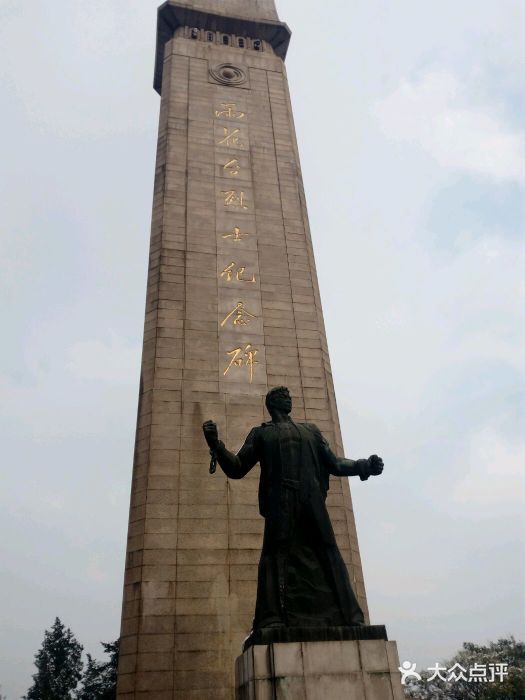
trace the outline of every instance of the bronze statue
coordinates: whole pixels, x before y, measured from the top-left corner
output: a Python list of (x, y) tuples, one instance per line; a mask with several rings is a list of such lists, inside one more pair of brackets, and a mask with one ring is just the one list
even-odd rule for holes
[(212, 420), (203, 423), (203, 431), (212, 455), (212, 467), (216, 459), (228, 478), (242, 479), (258, 461), (261, 467), (259, 490), (259, 510), (265, 521), (264, 538), (258, 572), (257, 599), (253, 629), (357, 626), (364, 624), (364, 617), (351, 586), (346, 567), (339, 551), (325, 503), (330, 476), (358, 476), (363, 480), (382, 473), (384, 463), (377, 455), (355, 461), (336, 457), (316, 425), (294, 422), (289, 416), (293, 404), (287, 387), (278, 387), (268, 391), (266, 405), (272, 420), (252, 429), (237, 455), (230, 453), (219, 438), (216, 424)]

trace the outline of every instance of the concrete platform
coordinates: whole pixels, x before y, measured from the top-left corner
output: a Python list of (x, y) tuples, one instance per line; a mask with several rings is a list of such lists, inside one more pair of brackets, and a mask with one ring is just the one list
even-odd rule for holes
[(396, 642), (374, 639), (368, 640), (318, 641), (264, 644), (251, 646), (236, 660), (236, 700), (405, 700), (400, 680), (399, 661)]

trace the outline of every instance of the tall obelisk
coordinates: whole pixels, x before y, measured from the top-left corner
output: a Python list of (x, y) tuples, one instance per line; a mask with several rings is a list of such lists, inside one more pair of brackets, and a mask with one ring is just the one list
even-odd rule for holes
[[(222, 473), (208, 474), (209, 456), (201, 431), (203, 419), (214, 418), (227, 445), (237, 448), (251, 427), (266, 419), (263, 399), (269, 387), (285, 384), (293, 394), (294, 419), (316, 423), (339, 454), (343, 452), (284, 62), (291, 32), (279, 21), (273, 0), (170, 0), (159, 7), (155, 86), (161, 98), (140, 392), (131, 498), (122, 620), (118, 698), (184, 699), (233, 698), (234, 662), (252, 622), (263, 527), (257, 504), (258, 468), (241, 481), (229, 482)], [(328, 501), (337, 539), (362, 608), (367, 609), (348, 480), (332, 478)]]

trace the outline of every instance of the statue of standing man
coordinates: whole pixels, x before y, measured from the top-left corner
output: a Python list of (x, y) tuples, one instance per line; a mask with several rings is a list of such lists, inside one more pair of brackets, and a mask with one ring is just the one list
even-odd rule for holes
[(331, 474), (338, 477), (358, 476), (363, 480), (383, 472), (383, 462), (376, 454), (367, 459), (351, 460), (336, 457), (316, 426), (308, 423), (295, 423), (290, 416), (292, 405), (290, 393), (286, 387), (278, 387), (268, 391), (266, 405), (272, 420), (252, 429), (238, 454), (231, 453), (219, 439), (216, 424), (212, 421), (204, 422), (203, 430), (207, 443), (226, 476), (232, 479), (242, 479), (259, 461), (261, 468), (259, 491), (259, 510), (265, 521), (264, 538), (258, 572), (257, 597), (253, 631), (281, 627), (323, 627), (364, 625), (364, 616), (351, 586), (346, 566), (339, 551), (325, 503)]

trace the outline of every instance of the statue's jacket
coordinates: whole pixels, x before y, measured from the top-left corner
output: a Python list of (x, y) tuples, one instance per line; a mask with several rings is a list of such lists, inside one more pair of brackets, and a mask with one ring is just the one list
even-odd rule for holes
[(280, 424), (270, 421), (252, 429), (246, 439), (244, 444), (236, 455), (228, 451), (221, 441), (216, 451), (218, 461), (225, 474), (231, 479), (241, 479), (259, 462), (261, 467), (259, 487), (259, 512), (264, 518), (271, 514), (272, 503), (277, 505), (283, 487), (299, 490), (301, 500), (317, 500), (320, 496), (324, 502), (328, 491), (330, 475), (341, 477), (359, 475), (362, 481), (368, 478), (367, 460), (354, 460), (339, 458), (334, 454), (317, 426), (309, 423), (297, 423), (289, 420), (298, 432), (300, 448), (300, 479), (296, 481), (286, 478), (286, 458), (283, 452)]

